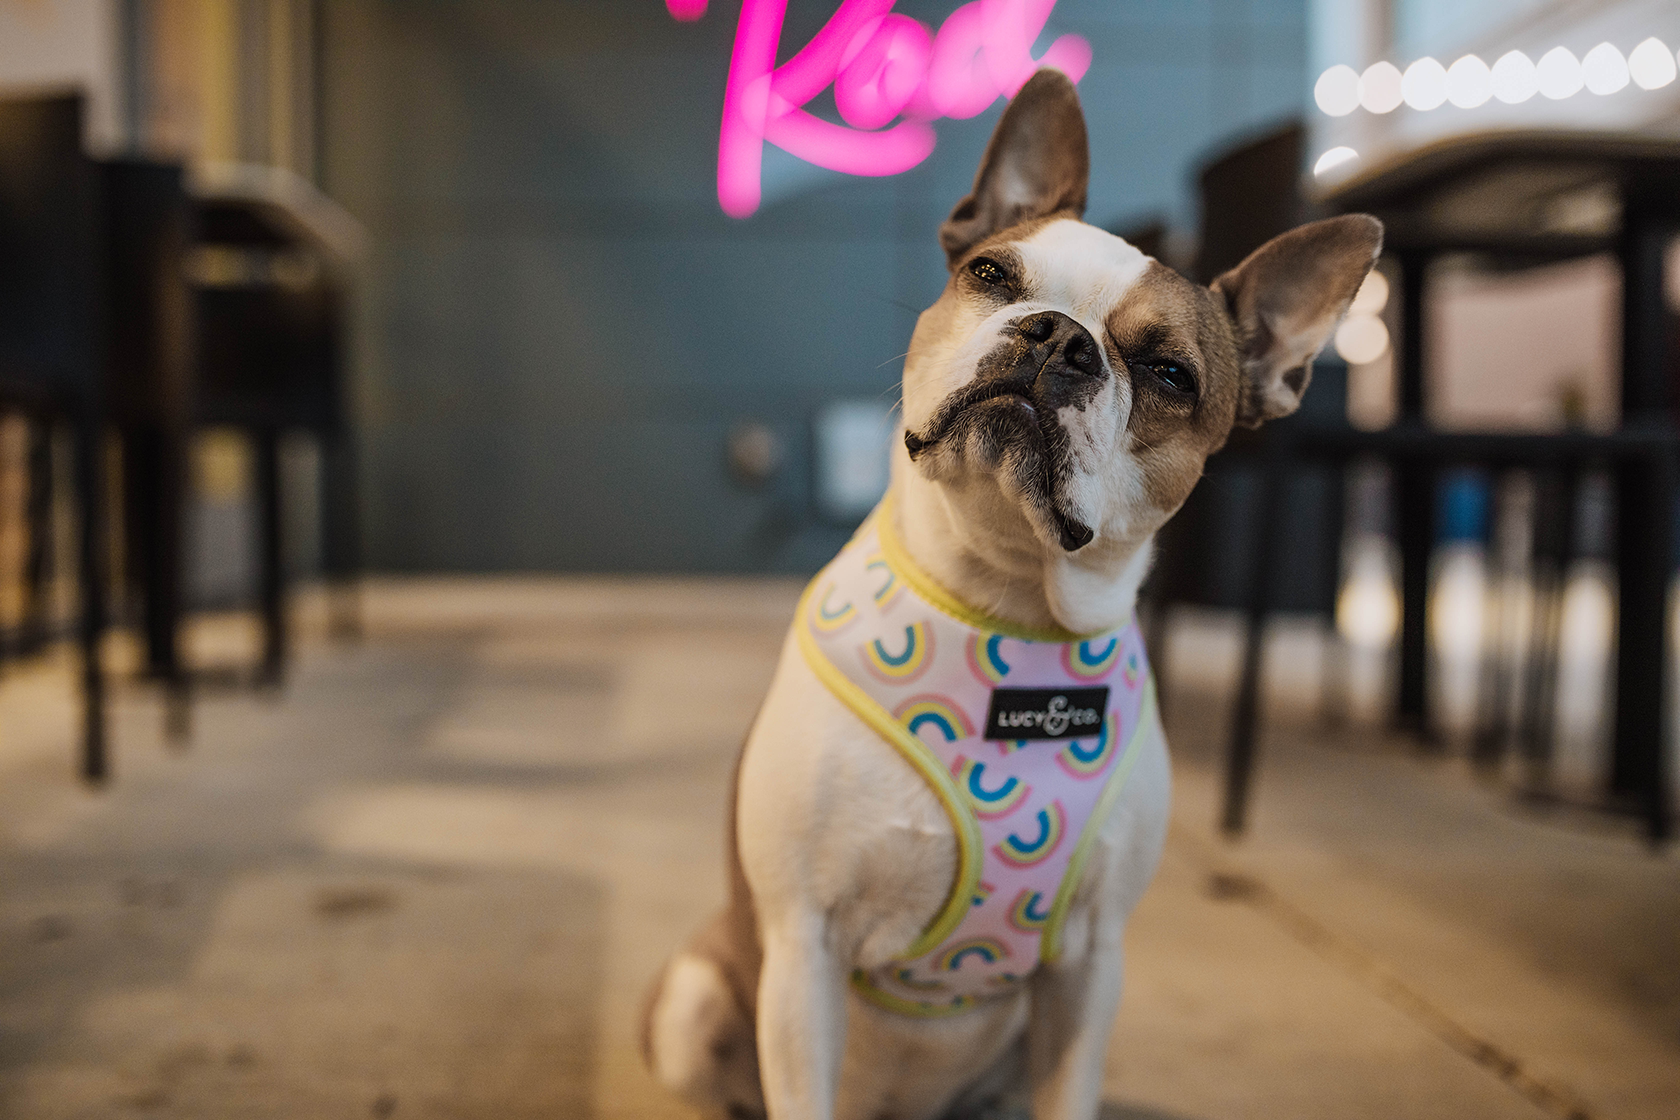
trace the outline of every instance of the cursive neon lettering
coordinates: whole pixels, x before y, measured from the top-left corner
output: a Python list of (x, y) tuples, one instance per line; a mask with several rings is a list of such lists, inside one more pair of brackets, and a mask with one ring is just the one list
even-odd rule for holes
[[(812, 40), (780, 66), (775, 65), (788, 0), (743, 0), (726, 86), (719, 137), (718, 196), (723, 211), (739, 219), (754, 213), (762, 200), (762, 148), (766, 141), (813, 165), (853, 175), (882, 176), (904, 172), (926, 159), (936, 144), (930, 122), (940, 117), (969, 118), (986, 110), (1000, 95), (1011, 96), (1041, 66), (1059, 68), (1077, 83), (1092, 60), (1089, 44), (1077, 35), (1062, 35), (1036, 60), (1030, 52), (1057, 0), (973, 0), (951, 12), (936, 35), (918, 21), (891, 11), (894, 0), (844, 0)], [(831, 85), (842, 125), (807, 112), (803, 107)], [(696, 20), (704, 14), (708, 0), (666, 0), (668, 11), (679, 20)]]

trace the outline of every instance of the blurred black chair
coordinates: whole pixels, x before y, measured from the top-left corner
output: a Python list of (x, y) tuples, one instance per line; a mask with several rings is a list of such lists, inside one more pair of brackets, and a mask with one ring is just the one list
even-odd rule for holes
[(265, 638), (259, 680), (278, 684), (283, 674), (288, 647), (281, 471), (281, 435), (289, 430), (305, 430), (318, 436), (322, 451), (323, 573), (338, 593), (331, 624), (341, 635), (356, 629), (351, 586), (359, 571), (356, 481), (343, 371), (348, 309), (348, 270), (358, 232), (343, 214), (301, 181), (272, 169), (242, 168), (200, 189), (195, 201), (196, 235), (192, 296), (197, 334), (191, 413), (193, 424), (235, 426), (253, 440), (258, 531), (258, 582)]
[(101, 641), (106, 622), (104, 463), (105, 368), (112, 341), (107, 284), (112, 273), (104, 252), (110, 216), (101, 168), (82, 153), (83, 103), (76, 95), (0, 100), (0, 401), (29, 417), (37, 450), (31, 457), (29, 607), (31, 641), (42, 639), (45, 626), (46, 543), (50, 537), (50, 424), (67, 422), (74, 434), (75, 484), (80, 516), (78, 637), (81, 646), (84, 707), (82, 772), (89, 781), (103, 780), (107, 771)]
[[(1202, 176), (1205, 239), (1196, 273), (1205, 283), (1270, 237), (1322, 211), (1375, 213), (1387, 226), (1386, 252), (1401, 265), (1400, 420), (1381, 432), (1356, 432), (1344, 423), (1269, 424), (1255, 443), (1238, 439), (1209, 465), (1209, 478), (1186, 505), (1183, 534), (1156, 566), (1169, 573), (1199, 557), (1228, 555), (1238, 546), (1219, 543), (1207, 526), (1227, 525), (1241, 499), (1221, 494), (1215, 465), (1224, 455), (1259, 459), (1259, 524), (1275, 528), (1299, 502), (1288, 494), (1287, 474), (1308, 461), (1339, 467), (1357, 456), (1373, 456), (1390, 463), (1396, 486), (1396, 534), (1402, 559), (1399, 722), (1425, 732), (1426, 616), (1438, 474), (1446, 466), (1519, 467), (1566, 485), (1592, 464), (1609, 464), (1616, 474), (1618, 610), (1615, 736), (1609, 790), (1642, 814), (1653, 842), (1667, 838), (1671, 827), (1662, 730), (1667, 585), (1673, 570), (1677, 457), (1668, 314), (1663, 304), (1664, 251), (1680, 226), (1680, 143), (1611, 136), (1527, 132), (1466, 137), (1439, 143), (1357, 177), (1309, 208), (1300, 196), (1300, 137), (1286, 129), (1235, 150), (1209, 166)], [(1624, 274), (1623, 411), (1621, 428), (1605, 435), (1437, 431), (1424, 423), (1423, 306), (1429, 262), (1446, 253), (1474, 253), (1493, 268), (1520, 268), (1604, 251), (1618, 254)], [(1243, 830), (1254, 756), (1262, 620), (1290, 594), (1305, 593), (1293, 530), (1255, 537), (1249, 553), (1249, 633), (1227, 764), (1223, 826), (1231, 834)], [(1229, 605), (1238, 593), (1163, 589), (1160, 594)], [(1567, 546), (1541, 540), (1543, 549), (1567, 559)], [(1327, 508), (1315, 521), (1329, 526), (1336, 517)], [(1550, 719), (1548, 708), (1526, 721)]]
[[(287, 651), (278, 437), (297, 427), (321, 436), (324, 483), (323, 569), (342, 591), (359, 569), (354, 476), (342, 374), (349, 261), (359, 234), (347, 217), (284, 173), (248, 168), (190, 193), (180, 166), (130, 159), (95, 161), (83, 155), (83, 100), (69, 95), (0, 100), (0, 407), (26, 416), (30, 432), (24, 622), (17, 633), (0, 633), (0, 658), (34, 651), (49, 637), (54, 427), (72, 430), (79, 526), (76, 628), (82, 649), (84, 706), (82, 773), (95, 782), (108, 775), (101, 644), (108, 613), (107, 431), (120, 433), (124, 580), (141, 609), (147, 671), (168, 686), (171, 729), (185, 729), (187, 681), (178, 646), (184, 604), (183, 553), (188, 452), (195, 426), (231, 424), (250, 432), (256, 447), (261, 603), (266, 626), (260, 679), (278, 681)], [(334, 630), (355, 631), (353, 604), (342, 592), (334, 602)]]
[(1200, 237), (1193, 278), (1205, 284), (1236, 265), (1266, 241), (1303, 223), (1309, 214), (1299, 186), (1305, 138), (1301, 122), (1293, 121), (1239, 144), (1206, 163), (1198, 175)]
[[(1402, 562), (1401, 717), (1421, 726), (1425, 698), (1426, 606), (1434, 471), (1447, 462), (1575, 471), (1593, 463), (1609, 463), (1615, 474), (1617, 606), (1615, 721), (1608, 791), (1643, 814), (1652, 841), (1667, 839), (1671, 825), (1663, 714), (1668, 584), (1674, 573), (1676, 473), (1680, 468), (1669, 317), (1664, 294), (1665, 251), (1680, 228), (1680, 142), (1635, 136), (1534, 130), (1460, 136), (1410, 152), (1338, 185), (1321, 202), (1334, 212), (1373, 212), (1387, 227), (1385, 251), (1401, 265), (1400, 416), (1393, 428), (1364, 437), (1363, 446), (1383, 453), (1398, 464), (1398, 533)], [(1448, 253), (1473, 255), (1489, 268), (1513, 269), (1604, 252), (1616, 254), (1623, 277), (1621, 416), (1618, 430), (1600, 436), (1577, 432), (1543, 435), (1434, 431), (1425, 424), (1424, 309), (1430, 263)], [(1319, 451), (1344, 454), (1326, 443)]]
[[(355, 576), (355, 507), (341, 381), (345, 304), (343, 265), (330, 245), (267, 184), (280, 173), (252, 168), (190, 192), (179, 167), (124, 160), (107, 166), (122, 219), (113, 225), (113, 274), (122, 280), (110, 384), (113, 421), (122, 435), (125, 556), (130, 589), (141, 602), (147, 673), (167, 687), (166, 730), (172, 739), (187, 734), (193, 674), (184, 666), (180, 648), (181, 624), (187, 612), (185, 536), (190, 450), (196, 429), (208, 425), (233, 426), (249, 434), (254, 448), (258, 602), (263, 621), (263, 650), (255, 678), (272, 685), (283, 677), (288, 645), (280, 451), (281, 433), (302, 428), (322, 437), (328, 524), (323, 535), (326, 573), (341, 582)], [(340, 632), (355, 626), (340, 609), (333, 616)], [(308, 190), (287, 180), (294, 194)]]
[(178, 724), (185, 699), (185, 682), (176, 653), (176, 624), (182, 608), (181, 572), (188, 443), (190, 436), (189, 395), (194, 366), (193, 317), (185, 273), (194, 220), (181, 166), (140, 160), (115, 160), (101, 164), (111, 208), (107, 233), (110, 288), (110, 356), (107, 372), (110, 421), (122, 440), (123, 555), (128, 599), (139, 601), (146, 672), (166, 686), (170, 726)]

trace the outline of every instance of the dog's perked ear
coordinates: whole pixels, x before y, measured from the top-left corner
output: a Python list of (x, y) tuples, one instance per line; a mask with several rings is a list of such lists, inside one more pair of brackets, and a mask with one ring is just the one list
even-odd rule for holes
[(1329, 339), (1382, 250), (1383, 224), (1369, 215), (1348, 215), (1308, 224), (1273, 238), (1211, 284), (1233, 321), (1243, 366), (1244, 381), (1236, 422), (1250, 428), (1297, 410), (1310, 379), (1312, 361)]
[(995, 233), (1024, 221), (1063, 211), (1082, 217), (1086, 205), (1089, 176), (1089, 148), (1085, 121), (1073, 83), (1059, 71), (1044, 68), (1029, 78), (1005, 109), (983, 155), (972, 192), (958, 203), (940, 229), (940, 240), (952, 268), (975, 245)]

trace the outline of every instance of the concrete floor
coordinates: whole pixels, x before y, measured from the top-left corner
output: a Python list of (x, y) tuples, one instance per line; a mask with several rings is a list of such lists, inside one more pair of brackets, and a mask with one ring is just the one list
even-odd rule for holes
[[(508, 580), (376, 583), (366, 594), (367, 640), (347, 648), (319, 639), (319, 603), (304, 602), (300, 656), (283, 695), (219, 692), (199, 698), (190, 750), (165, 747), (158, 698), (139, 686), (120, 689), (115, 710), (116, 781), (100, 793), (70, 779), (74, 717), (67, 662), (11, 669), (0, 688), (0, 1118), (99, 1117), (687, 1117), (641, 1071), (633, 1031), (641, 991), (666, 952), (720, 901), (722, 798), (733, 755), (769, 675), (797, 587), (789, 583)], [(1653, 855), (1620, 823), (1524, 809), (1450, 760), (1427, 761), (1374, 733), (1320, 730), (1275, 704), (1250, 839), (1231, 847), (1212, 833), (1221, 701), (1196, 644), (1175, 639), (1168, 713), (1178, 784), (1169, 853), (1128, 934), (1128, 991), (1111, 1049), (1105, 1120), (1536, 1117), (1680, 1118), (1680, 855)], [(236, 656), (247, 634), (211, 625), (195, 636), (206, 658)]]

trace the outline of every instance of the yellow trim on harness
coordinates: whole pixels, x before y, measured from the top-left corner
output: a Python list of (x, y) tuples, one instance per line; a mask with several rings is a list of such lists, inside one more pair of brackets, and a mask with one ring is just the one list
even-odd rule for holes
[(1059, 887), (1040, 940), (1040, 961), (1053, 964), (1062, 955), (1061, 935), (1074, 894), (1103, 822), (1119, 797), (1139, 753), (1140, 737), (1153, 718), (1156, 700), (1153, 673), (1146, 681), (1144, 699), (1139, 708), (1137, 723), (1114, 772), (1109, 777), (1096, 805), (1087, 820)]
[(895, 1013), (921, 1018), (941, 1018), (966, 1012), (978, 1006), (981, 1001), (969, 996), (959, 997), (956, 1002), (942, 1006), (928, 1003), (910, 1001), (885, 991), (873, 984), (862, 970), (857, 970), (851, 977), (852, 988), (863, 998), (879, 1007)]
[(824, 685), (862, 720), (885, 738), (934, 790), (951, 820), (959, 845), (959, 865), (952, 892), (938, 916), (903, 954), (910, 960), (934, 949), (955, 929), (970, 906), (981, 875), (983, 843), (978, 822), (965, 803), (950, 773), (913, 733), (827, 659), (810, 633), (807, 613), (816, 583), (814, 579), (801, 596), (795, 628), (805, 660)]
[(962, 602), (940, 585), (913, 560), (897, 537), (893, 517), (894, 508), (890, 494), (883, 498), (873, 515), (884, 556), (890, 567), (908, 583), (921, 597), (944, 613), (973, 628), (1024, 640), (1052, 643), (1065, 643), (1090, 640), (1113, 632), (1109, 630), (1079, 634), (1057, 627), (1042, 629), (1023, 626), (990, 616)]

